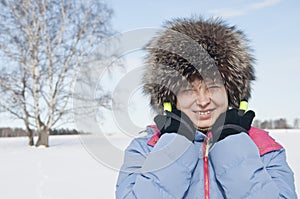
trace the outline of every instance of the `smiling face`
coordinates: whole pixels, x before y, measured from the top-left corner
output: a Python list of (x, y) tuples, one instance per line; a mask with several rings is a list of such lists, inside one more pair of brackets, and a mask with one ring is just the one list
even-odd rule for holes
[(198, 129), (204, 129), (212, 126), (215, 122), (219, 115), (224, 112), (228, 109), (228, 98), (226, 90), (224, 84), (220, 83), (206, 82), (202, 80), (196, 79), (188, 86), (184, 88), (181, 88), (177, 94), (177, 100), (176, 109), (180, 110), (186, 114), (191, 120)]

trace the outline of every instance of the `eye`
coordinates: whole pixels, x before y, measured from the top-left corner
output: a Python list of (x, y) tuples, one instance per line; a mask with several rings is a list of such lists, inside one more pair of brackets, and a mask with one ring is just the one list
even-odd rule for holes
[(220, 88), (220, 85), (214, 84), (210, 85), (207, 86), (208, 89), (213, 88)]
[(187, 89), (182, 89), (180, 92), (181, 94), (186, 95), (192, 95), (193, 94), (195, 90), (192, 88), (185, 88)]
[(221, 89), (222, 87), (222, 85), (220, 84), (209, 84), (211, 85), (207, 85), (207, 89), (210, 91), (217, 91)]

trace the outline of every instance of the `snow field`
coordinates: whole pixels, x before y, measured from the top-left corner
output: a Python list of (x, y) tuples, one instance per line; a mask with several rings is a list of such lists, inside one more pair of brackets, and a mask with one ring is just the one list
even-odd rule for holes
[[(27, 146), (27, 137), (9, 138), (0, 138), (0, 185), (1, 189), (0, 198), (7, 199), (17, 199), (22, 198), (29, 199), (83, 199), (81, 198), (93, 199), (106, 198), (104, 199), (114, 198), (115, 187), (118, 171), (105, 166), (95, 159), (86, 149), (81, 142), (80, 136), (75, 135), (73, 136), (50, 136), (50, 148), (37, 148)], [(300, 162), (299, 148), (300, 130), (272, 130), (270, 134), (281, 144), (286, 148), (288, 162), (295, 174), (296, 187), (298, 195), (300, 190), (300, 168), (298, 165)], [(111, 135), (109, 139), (114, 145), (119, 145), (122, 150), (129, 144), (130, 139), (121, 136)]]

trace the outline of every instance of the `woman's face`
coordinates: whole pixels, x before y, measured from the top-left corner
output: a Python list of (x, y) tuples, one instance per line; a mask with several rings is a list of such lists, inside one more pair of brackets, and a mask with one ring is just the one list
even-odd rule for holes
[(176, 109), (180, 110), (186, 114), (191, 120), (198, 129), (204, 129), (212, 126), (215, 122), (219, 115), (224, 112), (228, 109), (228, 97), (223, 83), (206, 82), (203, 80), (195, 79), (189, 86), (185, 88), (180, 89), (177, 95), (177, 100)]

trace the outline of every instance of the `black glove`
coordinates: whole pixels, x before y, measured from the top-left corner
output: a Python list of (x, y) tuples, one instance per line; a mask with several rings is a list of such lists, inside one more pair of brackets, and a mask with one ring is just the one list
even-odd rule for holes
[(240, 133), (241, 132), (245, 132), (247, 133), (251, 126), (253, 120), (255, 116), (254, 112), (250, 110), (245, 113), (238, 109), (233, 108), (221, 114), (218, 118), (214, 124), (212, 128), (213, 143), (222, 140), (228, 136)]
[(194, 126), (193, 122), (188, 118), (188, 116), (179, 110), (175, 109), (174, 108), (172, 112), (166, 111), (166, 115), (157, 115), (154, 119), (155, 122), (162, 135), (165, 133), (177, 133), (184, 136), (188, 139), (193, 142), (195, 137), (196, 129)]

